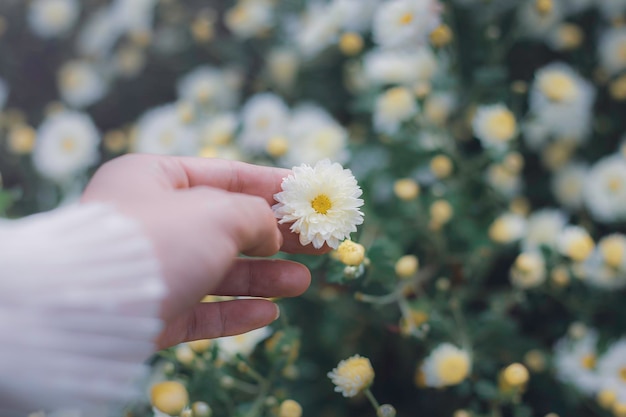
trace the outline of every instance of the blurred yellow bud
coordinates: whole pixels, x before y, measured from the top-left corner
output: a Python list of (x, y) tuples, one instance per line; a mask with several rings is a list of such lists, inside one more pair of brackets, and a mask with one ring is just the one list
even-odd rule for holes
[(464, 409), (458, 409), (453, 413), (453, 417), (471, 417), (471, 413)]
[(108, 132), (104, 136), (103, 141), (105, 149), (113, 153), (121, 153), (128, 148), (128, 142), (129, 138), (123, 131), (119, 130), (113, 130)]
[(512, 387), (518, 387), (524, 385), (528, 382), (529, 378), (529, 373), (526, 367), (519, 363), (515, 363), (506, 367), (503, 371), (503, 378), (506, 383), (507, 384)]
[(525, 216), (529, 214), (530, 210), (530, 204), (528, 200), (524, 197), (519, 196), (513, 199), (511, 202), (509, 207), (511, 212), (517, 214), (521, 216)]
[(553, 9), (553, 4), (552, 0), (535, 0), (535, 8), (537, 12), (541, 15), (547, 15), (551, 13)]
[(626, 417), (626, 403), (615, 402), (617, 403), (613, 404), (612, 410), (615, 417)]
[(581, 28), (577, 25), (572, 23), (563, 23), (558, 27), (557, 31), (557, 35), (559, 42), (564, 50), (572, 50), (578, 48), (582, 43), (584, 39), (584, 33)]
[(552, 283), (556, 286), (560, 288), (566, 287), (570, 282), (570, 276), (568, 271), (566, 267), (562, 265), (555, 267), (552, 271), (550, 276)]
[(184, 343), (185, 344), (178, 345), (175, 349), (175, 356), (177, 360), (181, 363), (185, 365), (191, 365), (195, 358), (195, 354), (188, 344)]
[(286, 154), (289, 148), (289, 143), (286, 137), (280, 136), (273, 136), (268, 142), (266, 146), (266, 150), (269, 155), (273, 157), (280, 157)]
[(199, 401), (192, 403), (191, 409), (193, 413), (193, 417), (211, 417), (213, 413), (212, 414), (212, 410), (210, 407), (206, 402)]
[(213, 342), (209, 339), (201, 339), (203, 340), (198, 340), (192, 341), (187, 343), (191, 349), (192, 350), (196, 353), (200, 354), (206, 352), (210, 347), (212, 343)]
[(377, 412), (377, 417), (396, 417), (396, 410), (392, 405), (388, 404), (384, 404), (380, 406), (379, 406), (376, 412)]
[(151, 394), (150, 394), (152, 406), (162, 412), (171, 416), (176, 416), (180, 415), (187, 405), (189, 401), (188, 393), (184, 385), (176, 381), (166, 381), (155, 384), (151, 389)]
[(546, 360), (544, 355), (541, 351), (534, 349), (536, 350), (531, 350), (526, 353), (524, 357), (524, 362), (528, 368), (535, 372), (543, 372), (546, 368)]
[(438, 47), (442, 47), (447, 45), (453, 40), (453, 35), (452, 31), (449, 26), (445, 25), (446, 24), (441, 24), (434, 30), (430, 34), (430, 41), (433, 46)]
[(505, 167), (512, 173), (520, 173), (524, 166), (524, 159), (522, 155), (518, 152), (512, 152), (507, 154), (503, 162)]
[(430, 215), (432, 220), (436, 223), (442, 225), (447, 223), (453, 216), (453, 209), (450, 203), (446, 200), (436, 200), (430, 207)]
[(364, 42), (362, 37), (357, 33), (349, 32), (344, 34), (340, 37), (339, 44), (339, 48), (344, 55), (352, 56), (356, 55), (362, 51)]
[(426, 379), (424, 371), (422, 369), (420, 364), (419, 363), (414, 374), (414, 382), (417, 388), (422, 388), (426, 387)]
[(449, 177), (453, 170), (453, 165), (451, 160), (448, 156), (444, 155), (436, 155), (430, 162), (430, 168), (432, 172), (437, 178), (442, 179)]
[(414, 200), (419, 195), (420, 189), (419, 185), (412, 179), (406, 178), (396, 180), (393, 186), (394, 193), (399, 199), (407, 201)]
[(511, 89), (514, 93), (519, 94), (526, 94), (528, 90), (528, 85), (525, 81), (519, 80), (515, 80), (511, 85)]
[(361, 264), (364, 260), (365, 256), (365, 248), (360, 244), (350, 240), (346, 239), (341, 243), (337, 249), (337, 254), (339, 261), (346, 265), (353, 266), (357, 266)]
[(414, 91), (415, 95), (418, 99), (421, 99), (427, 96), (431, 92), (432, 88), (429, 82), (423, 81), (422, 82), (418, 82), (414, 87)]
[(279, 417), (301, 417), (303, 411), (301, 405), (296, 401), (291, 399), (287, 399), (281, 403), (279, 410)]
[(623, 264), (626, 252), (626, 240), (623, 235), (614, 234), (604, 237), (598, 244), (600, 252), (605, 263), (611, 267), (618, 268)]
[(618, 101), (622, 101), (626, 100), (626, 75), (621, 75), (609, 84), (609, 92), (612, 98)]
[(600, 406), (606, 409), (611, 409), (617, 401), (617, 397), (616, 392), (612, 390), (605, 389), (600, 391), (597, 395), (597, 401)]
[(36, 132), (32, 127), (22, 124), (18, 124), (10, 129), (8, 139), (8, 148), (13, 154), (20, 155), (28, 154), (33, 150), (36, 139)]
[(398, 277), (403, 278), (408, 278), (412, 276), (417, 272), (419, 265), (418, 258), (414, 255), (405, 255), (399, 258), (395, 265), (395, 272)]

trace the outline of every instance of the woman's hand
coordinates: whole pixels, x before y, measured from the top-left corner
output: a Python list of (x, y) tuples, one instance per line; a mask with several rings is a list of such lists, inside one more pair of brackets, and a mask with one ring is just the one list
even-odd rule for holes
[(330, 249), (317, 250), (299, 245), (297, 234), (290, 233), (287, 225), (279, 226), (272, 213), (273, 195), (278, 192), (283, 178), (289, 174), (289, 170), (215, 159), (138, 155), (127, 155), (104, 164), (95, 174), (82, 196), (82, 202), (104, 202), (113, 204), (124, 214), (137, 220), (152, 243), (161, 265), (168, 292), (160, 310), (165, 327), (157, 342), (159, 349), (185, 341), (238, 334), (269, 324), (279, 316), (277, 306), (268, 300), (246, 299), (212, 303), (199, 303), (205, 295), (251, 296), (256, 297), (282, 297), (297, 296), (306, 290), (310, 282), (310, 273), (306, 267), (298, 263), (282, 260), (238, 258), (239, 254), (257, 257), (272, 256), (280, 250), (295, 253), (323, 253)]

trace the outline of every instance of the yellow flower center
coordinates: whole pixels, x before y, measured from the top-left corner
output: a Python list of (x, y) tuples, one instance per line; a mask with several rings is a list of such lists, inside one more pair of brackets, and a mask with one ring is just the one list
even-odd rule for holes
[(603, 390), (599, 392), (597, 396), (597, 400), (600, 406), (606, 409), (608, 409), (612, 407), (615, 403), (617, 399), (616, 393), (614, 391), (610, 390)]
[(614, 268), (618, 267), (622, 264), (624, 257), (624, 253), (625, 249), (623, 241), (615, 236), (611, 236), (604, 239), (600, 244), (600, 249), (605, 263), (610, 266)]
[(592, 238), (586, 235), (578, 238), (572, 241), (569, 248), (568, 253), (571, 258), (576, 261), (582, 261), (588, 258), (595, 246)]
[(403, 25), (407, 25), (411, 23), (413, 20), (413, 14), (409, 12), (406, 12), (401, 16), (399, 20), (399, 24)]
[(574, 24), (568, 23), (564, 23), (559, 27), (558, 32), (558, 36), (565, 49), (574, 49), (581, 45), (584, 37), (584, 34), (580, 27)]
[(76, 142), (74, 138), (70, 137), (65, 137), (61, 142), (61, 146), (62, 150), (68, 153), (73, 152), (76, 148)]
[(619, 377), (622, 382), (626, 382), (626, 367), (621, 367), (619, 371)]
[(587, 370), (591, 370), (595, 368), (596, 364), (596, 356), (592, 354), (587, 354), (581, 358), (581, 366)]
[(509, 110), (500, 110), (492, 115), (487, 122), (487, 128), (489, 132), (489, 135), (500, 141), (506, 141), (511, 139), (515, 133), (516, 127), (516, 121), (514, 116)]
[(552, 0), (536, 0), (535, 3), (535, 8), (537, 12), (541, 15), (547, 15), (552, 12), (553, 8), (553, 5)]
[(541, 78), (539, 87), (547, 98), (553, 101), (559, 102), (572, 100), (577, 95), (577, 86), (570, 76), (561, 72), (553, 72), (546, 74)]
[(616, 193), (621, 190), (623, 186), (623, 182), (621, 178), (617, 177), (611, 177), (607, 182), (607, 186), (610, 191), (614, 193)]
[(329, 209), (330, 210), (332, 206), (332, 202), (328, 196), (324, 194), (320, 194), (314, 198), (311, 202), (312, 207), (317, 213), (326, 215)]
[(364, 44), (363, 39), (358, 33), (349, 32), (342, 35), (339, 41), (339, 48), (345, 55), (352, 56), (358, 54), (362, 49)]
[(463, 355), (454, 353), (444, 358), (437, 364), (436, 371), (439, 378), (443, 383), (445, 385), (456, 385), (465, 379), (469, 372), (469, 367), (470, 365), (468, 359)]
[(617, 50), (617, 56), (622, 62), (626, 61), (626, 42), (621, 42), (618, 47)]

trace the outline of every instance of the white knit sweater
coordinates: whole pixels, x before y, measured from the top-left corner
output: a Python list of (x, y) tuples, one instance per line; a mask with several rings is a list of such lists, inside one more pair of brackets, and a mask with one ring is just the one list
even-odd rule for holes
[(117, 213), (112, 207), (98, 204), (72, 206), (14, 221), (0, 220), (0, 415), (4, 417), (24, 416), (31, 412), (75, 409), (88, 416), (105, 415), (140, 394), (138, 380), (147, 369), (143, 363), (154, 350), (154, 340), (162, 326), (157, 313), (166, 289), (150, 242), (143, 236), (138, 225)]

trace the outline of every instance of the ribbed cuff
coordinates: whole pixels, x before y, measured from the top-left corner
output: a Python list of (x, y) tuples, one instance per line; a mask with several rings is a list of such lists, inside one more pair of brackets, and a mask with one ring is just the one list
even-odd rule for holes
[(20, 220), (0, 222), (0, 415), (21, 415), (38, 410), (77, 409), (88, 415), (101, 414), (134, 398), (139, 394), (138, 382), (146, 370), (142, 363), (154, 352), (154, 341), (161, 328), (158, 311), (165, 289), (159, 265), (150, 242), (142, 234), (136, 223), (120, 215), (111, 207), (98, 204), (72, 206)]

